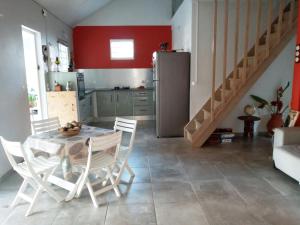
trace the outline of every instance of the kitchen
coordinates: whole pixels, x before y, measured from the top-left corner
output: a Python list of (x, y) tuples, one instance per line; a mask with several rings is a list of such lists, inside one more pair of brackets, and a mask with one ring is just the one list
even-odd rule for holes
[[(77, 72), (61, 72), (62, 65), (52, 66), (53, 72), (47, 72), (47, 94), (48, 116), (53, 117), (58, 116), (63, 124), (69, 121), (77, 120), (86, 123), (105, 122), (114, 121), (116, 116), (141, 121), (154, 121), (156, 117), (157, 136), (163, 137), (172, 136), (183, 136), (183, 127), (189, 119), (189, 53), (172, 51), (172, 32), (170, 26), (76, 26), (73, 31), (73, 45), (74, 57), (69, 60), (70, 64), (68, 70)], [(154, 81), (158, 80), (157, 76), (165, 77), (165, 82), (161, 89), (166, 91), (165, 94), (157, 89)], [(164, 55), (169, 56), (162, 64), (159, 59)], [(160, 108), (158, 99), (165, 102)], [(158, 70), (166, 68), (165, 73)], [(173, 64), (178, 58), (178, 63)], [(159, 120), (161, 125), (157, 125)], [(164, 127), (168, 131), (163, 131)]]

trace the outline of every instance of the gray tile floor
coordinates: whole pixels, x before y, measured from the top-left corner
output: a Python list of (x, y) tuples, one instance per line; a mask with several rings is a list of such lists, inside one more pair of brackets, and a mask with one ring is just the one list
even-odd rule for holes
[[(0, 224), (11, 225), (29, 224), (58, 225), (77, 225), (81, 224), (98, 225), (203, 225), (300, 225), (300, 188), (297, 182), (272, 167), (271, 155), (272, 151), (270, 138), (258, 137), (252, 141), (248, 140), (238, 139), (234, 143), (215, 146), (207, 146), (202, 149), (193, 149), (181, 138), (157, 139), (154, 134), (153, 125), (144, 123), (140, 125), (137, 134), (134, 149), (129, 161), (129, 163), (137, 175), (132, 183), (128, 182), (129, 178), (125, 173), (120, 188), (123, 196), (119, 199), (112, 192), (99, 196), (100, 208), (94, 208), (86, 190), (80, 199), (76, 199), (68, 203), (62, 203), (58, 204), (49, 198), (47, 194), (43, 194), (34, 209), (34, 214), (27, 218), (23, 217), (28, 206), (23, 202), (12, 210), (8, 206), (16, 193), (21, 181), (17, 174), (13, 174), (0, 183)], [(112, 127), (112, 124), (97, 124), (103, 127)]]

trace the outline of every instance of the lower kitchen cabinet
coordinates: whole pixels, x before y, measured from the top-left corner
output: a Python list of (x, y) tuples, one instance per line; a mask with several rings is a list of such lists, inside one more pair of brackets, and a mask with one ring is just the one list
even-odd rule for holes
[(125, 91), (117, 91), (115, 92), (116, 108), (116, 115), (119, 116), (132, 116), (133, 114), (133, 106), (132, 93), (131, 91), (127, 91), (123, 90)]
[(153, 91), (151, 90), (145, 90), (141, 91), (137, 90), (139, 91), (134, 91), (133, 99), (134, 103), (134, 116), (149, 116), (154, 115), (154, 108), (153, 95)]
[(97, 105), (98, 117), (101, 121), (103, 119), (119, 116), (128, 117), (134, 117), (138, 118), (140, 116), (154, 116), (153, 90), (112, 90), (114, 91), (108, 90), (102, 90), (97, 92)]
[(79, 101), (79, 107), (80, 117), (80, 121), (84, 122), (88, 122), (91, 117), (92, 117), (92, 105), (93, 107), (92, 98), (92, 94), (88, 94), (90, 95), (86, 95), (85, 98)]
[(115, 116), (115, 110), (116, 112), (115, 103), (115, 95), (114, 91), (98, 91), (97, 94), (97, 104), (98, 116), (102, 117), (106, 117)]

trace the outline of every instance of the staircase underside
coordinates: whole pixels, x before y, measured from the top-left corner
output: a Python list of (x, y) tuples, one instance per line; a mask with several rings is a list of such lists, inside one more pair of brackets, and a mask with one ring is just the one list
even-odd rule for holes
[[(287, 26), (288, 21), (283, 19), (283, 21), (280, 39), (277, 38), (278, 32), (276, 32), (278, 28), (278, 17), (272, 24), (272, 31), (270, 35), (269, 54), (267, 54), (266, 43), (266, 32), (261, 36), (259, 46), (263, 50), (258, 52), (258, 61), (255, 67), (253, 60), (255, 50), (255, 45), (250, 49), (247, 56), (247, 67), (246, 72), (243, 66), (244, 60), (243, 58), (238, 65), (238, 73), (237, 80), (233, 81), (234, 71), (226, 78), (226, 92), (224, 102), (222, 102), (222, 85), (215, 91), (214, 102), (214, 111), (212, 116), (211, 111), (211, 104), (212, 98), (209, 99), (189, 123), (185, 126), (185, 138), (195, 147), (201, 147), (220, 123), (220, 122), (226, 118), (231, 111), (232, 111), (242, 98), (262, 75), (293, 37), (296, 32), (297, 22), (297, 17), (294, 17), (291, 26)], [(284, 14), (288, 14), (287, 10)]]

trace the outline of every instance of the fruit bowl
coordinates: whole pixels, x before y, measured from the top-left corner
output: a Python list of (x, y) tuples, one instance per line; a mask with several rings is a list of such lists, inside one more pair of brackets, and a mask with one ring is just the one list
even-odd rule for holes
[(69, 137), (74, 136), (79, 134), (81, 129), (81, 124), (79, 122), (73, 121), (70, 123), (66, 123), (68, 124), (64, 127), (59, 128), (58, 131), (64, 136)]

